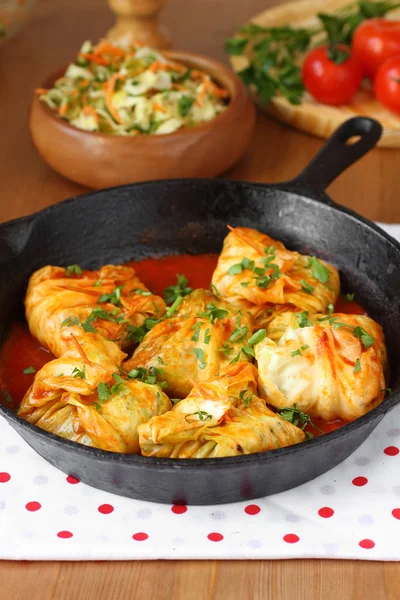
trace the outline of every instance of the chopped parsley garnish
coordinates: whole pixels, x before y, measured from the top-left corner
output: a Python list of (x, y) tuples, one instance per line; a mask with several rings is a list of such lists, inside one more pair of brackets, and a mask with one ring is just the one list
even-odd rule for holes
[(193, 351), (198, 361), (198, 365), (200, 369), (204, 369), (205, 368), (207, 363), (205, 361), (204, 352), (202, 349), (198, 348), (194, 348)]
[[(271, 262), (276, 257), (276, 253), (274, 247), (268, 247), (263, 250), (268, 255), (260, 259), (260, 260), (264, 267), (257, 267), (254, 260), (251, 260), (246, 257), (242, 259), (242, 261), (231, 266), (228, 270), (228, 274), (232, 276), (242, 273), (246, 269), (253, 271), (256, 276), (254, 279), (257, 286), (264, 289), (270, 284), (273, 279), (277, 279), (281, 276), (279, 266)], [(249, 281), (240, 283), (242, 287), (248, 287)], [(266, 275), (267, 269), (272, 271), (271, 275)]]
[(353, 333), (356, 338), (360, 338), (363, 345), (366, 349), (367, 349), (374, 344), (374, 338), (366, 331), (362, 328), (362, 327), (359, 326), (355, 327)]
[(302, 347), (296, 350), (291, 353), (291, 357), (293, 358), (296, 356), (302, 355), (301, 354), (301, 353), (309, 348), (309, 345), (305, 344), (307, 345), (300, 346)]
[(210, 285), (210, 289), (213, 294), (217, 296), (219, 296), (219, 294), (218, 290), (215, 285), (211, 283)]
[(301, 313), (295, 313), (297, 317), (297, 323), (300, 328), (309, 327), (307, 326), (312, 326), (313, 324), (308, 318), (309, 313), (308, 311), (304, 311)]
[(221, 348), (220, 347), (219, 352), (224, 352), (222, 353), (229, 354), (233, 349), (233, 348), (229, 346), (229, 345), (226, 341)]
[(210, 303), (206, 305), (206, 311), (201, 311), (198, 316), (202, 317), (209, 318), (211, 324), (213, 324), (214, 323), (216, 319), (224, 319), (228, 314), (228, 310), (218, 308), (215, 304), (216, 303)]
[(149, 331), (144, 325), (140, 326), (135, 326), (131, 324), (127, 324), (127, 329), (126, 338), (130, 340), (135, 343), (140, 343), (143, 339), (147, 332)]
[(261, 276), (254, 279), (257, 286), (263, 289), (267, 288), (268, 286), (271, 282), (271, 277), (267, 276)]
[(3, 399), (6, 404), (11, 405), (13, 404), (13, 401), (11, 395), (7, 389), (3, 390), (2, 391)]
[[(181, 303), (183, 299), (183, 295), (179, 295), (174, 301), (172, 305), (166, 309), (165, 317), (163, 318), (170, 318), (176, 311)], [(161, 318), (159, 321), (162, 320)]]
[(282, 418), (303, 430), (304, 430), (307, 425), (311, 426), (321, 433), (324, 432), (316, 426), (312, 421), (309, 415), (301, 411), (296, 408), (296, 404), (294, 404), (292, 408), (283, 408), (277, 410), (278, 415), (282, 417)]
[(92, 322), (98, 320), (112, 321), (110, 322), (122, 323), (124, 319), (124, 315), (117, 316), (118, 308), (117, 308), (112, 312), (106, 311), (99, 307), (98, 308), (94, 308), (92, 312), (86, 320), (80, 324), (80, 325), (85, 332), (91, 332), (96, 333), (97, 329), (93, 326)]
[(186, 95), (182, 95), (178, 102), (177, 108), (180, 115), (180, 116), (185, 117), (188, 115), (192, 106), (195, 101), (195, 98)]
[(301, 289), (305, 292), (309, 294), (311, 294), (314, 292), (315, 288), (308, 283), (308, 282), (303, 279), (300, 280)]
[(114, 372), (113, 374), (113, 378), (115, 382), (115, 383), (111, 388), (111, 393), (113, 394), (119, 391), (124, 382), (119, 373), (118, 372)]
[(85, 364), (81, 370), (77, 367), (74, 368), (71, 374), (72, 374), (74, 378), (78, 378), (85, 379), (86, 377), (85, 368), (86, 370), (86, 366)]
[(180, 296), (182, 297), (189, 294), (194, 290), (187, 286), (188, 280), (186, 276), (181, 274), (176, 274), (177, 280), (177, 284), (169, 286), (165, 288), (163, 294), (165, 301), (168, 305), (173, 304), (176, 299)]
[(35, 374), (36, 373), (36, 369), (32, 366), (28, 366), (30, 367), (25, 368), (22, 372), (27, 375), (31, 374)]
[(354, 301), (355, 295), (355, 293), (353, 292), (351, 293), (347, 293), (344, 295), (344, 299), (347, 303), (348, 302)]
[(153, 366), (148, 369), (143, 367), (135, 368), (128, 372), (128, 379), (134, 379), (152, 385), (156, 384), (163, 388), (167, 387), (167, 381), (157, 381), (157, 377), (163, 375), (163, 370)]
[(98, 287), (102, 286), (103, 281), (102, 280), (101, 278), (93, 284), (93, 287)]
[(208, 345), (210, 341), (211, 337), (210, 330), (211, 329), (207, 328), (204, 335), (204, 343)]
[(252, 335), (249, 339), (247, 343), (249, 346), (253, 346), (261, 342), (266, 336), (266, 329), (260, 329)]
[(330, 275), (328, 268), (316, 257), (314, 256), (308, 259), (307, 268), (312, 268), (312, 272), (314, 277), (321, 283), (327, 283), (329, 279)]
[(108, 385), (103, 382), (100, 382), (97, 388), (98, 397), (101, 402), (108, 400), (111, 394), (111, 392)]
[(237, 343), (241, 342), (245, 338), (249, 331), (249, 330), (247, 326), (241, 326), (240, 323), (240, 317), (238, 316), (236, 320), (236, 327), (234, 331), (230, 336), (228, 341), (233, 343)]
[(108, 294), (104, 294), (100, 296), (97, 302), (99, 304), (106, 303), (110, 303), (115, 305), (116, 306), (121, 306), (121, 290), (124, 286), (116, 286), (112, 293)]
[(239, 399), (244, 403), (246, 409), (247, 409), (252, 401), (252, 398), (253, 396), (251, 392), (249, 392), (249, 394), (246, 398), (246, 390), (242, 390), (239, 395)]
[(391, 389), (393, 388), (386, 387), (388, 388), (384, 388), (384, 389), (380, 391), (384, 392), (388, 392), (386, 393), (391, 394), (393, 390)]
[(360, 358), (357, 358), (354, 368), (353, 372), (356, 373), (360, 371), (361, 369), (361, 367)]
[(151, 296), (152, 294), (151, 292), (143, 289), (137, 288), (138, 289), (131, 290), (130, 294), (131, 293), (135, 293), (137, 295), (147, 296)]
[(193, 413), (189, 414), (185, 416), (185, 420), (187, 420), (187, 417), (194, 416), (198, 416), (198, 420), (203, 421), (210, 420), (212, 419), (212, 415), (202, 410), (200, 410)]
[(68, 277), (74, 275), (78, 275), (79, 277), (82, 273), (83, 272), (81, 267), (79, 265), (75, 264), (71, 265), (70, 265), (65, 268), (65, 273)]
[(196, 324), (192, 326), (192, 330), (194, 330), (194, 333), (191, 339), (191, 340), (196, 342), (200, 339), (199, 338), (200, 331), (202, 324), (201, 322), (197, 322)]
[[(231, 365), (239, 361), (242, 352), (246, 358), (255, 357), (253, 346), (257, 344), (263, 340), (266, 336), (266, 329), (260, 329), (251, 336), (247, 342), (247, 344), (241, 348), (239, 352), (230, 362)], [(227, 351), (222, 349), (221, 349), (223, 351)]]
[(66, 326), (69, 327), (73, 325), (80, 325), (78, 317), (74, 316), (76, 317), (68, 317), (62, 321), (61, 326), (62, 327)]

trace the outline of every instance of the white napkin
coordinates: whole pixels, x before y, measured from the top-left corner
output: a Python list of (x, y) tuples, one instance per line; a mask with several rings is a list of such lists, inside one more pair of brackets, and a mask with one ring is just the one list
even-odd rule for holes
[[(268, 559), (291, 558), (347, 558), (369, 560), (400, 560), (400, 406), (387, 416), (363, 445), (341, 465), (316, 479), (293, 490), (251, 502), (205, 507), (187, 507), (155, 504), (128, 499), (94, 489), (65, 475), (50, 465), (32, 450), (4, 420), (0, 418), (0, 559), (57, 560), (182, 559)], [(400, 225), (381, 225), (389, 233), (400, 240)]]

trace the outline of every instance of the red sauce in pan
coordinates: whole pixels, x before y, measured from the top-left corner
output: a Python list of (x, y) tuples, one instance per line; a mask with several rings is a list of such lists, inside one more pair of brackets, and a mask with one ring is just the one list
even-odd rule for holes
[[(17, 409), (25, 393), (34, 380), (34, 374), (24, 374), (23, 370), (31, 366), (37, 371), (46, 363), (54, 358), (50, 352), (42, 347), (36, 339), (32, 337), (26, 325), (16, 322), (12, 326), (8, 336), (0, 351), (0, 390), (7, 390), (8, 394), (1, 394), (0, 402)], [(212, 274), (217, 264), (218, 255), (203, 254), (194, 256), (188, 255), (173, 256), (157, 259), (148, 259), (135, 263), (130, 263), (135, 269), (138, 276), (151, 291), (161, 295), (166, 286), (176, 284), (176, 273), (185, 274), (189, 281), (188, 285), (194, 289), (202, 287), (209, 288)], [(357, 303), (339, 298), (335, 308), (337, 312), (356, 314), (366, 314), (364, 309)], [(313, 419), (314, 424), (325, 433), (332, 431), (346, 423), (341, 419), (328, 423), (320, 419)], [(316, 429), (308, 427), (309, 431), (315, 435), (322, 435)]]

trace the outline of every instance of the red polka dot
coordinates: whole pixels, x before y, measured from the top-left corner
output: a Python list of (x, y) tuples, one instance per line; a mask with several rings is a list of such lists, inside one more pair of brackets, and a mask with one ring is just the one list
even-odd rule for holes
[(28, 511), (33, 512), (34, 512), (40, 509), (41, 508), (41, 504), (40, 503), (35, 501), (30, 501), (32, 502), (28, 502), (25, 507)]
[(80, 480), (71, 475), (69, 475), (66, 477), (66, 481), (71, 484), (76, 484), (80, 483)]
[(400, 508), (396, 508), (394, 509), (393, 509), (392, 513), (393, 517), (399, 520), (400, 520)]
[(323, 518), (329, 518), (333, 516), (334, 515), (334, 511), (332, 508), (328, 507), (322, 507), (318, 512), (319, 516)]
[(108, 504), (103, 504), (98, 507), (98, 511), (103, 514), (109, 514), (113, 512), (114, 511), (114, 507), (112, 505)]
[(149, 536), (145, 533), (143, 532), (139, 532), (134, 534), (133, 533), (132, 538), (136, 541), (143, 541), (147, 540)]
[(10, 474), (6, 472), (0, 472), (0, 483), (4, 483), (8, 482), (11, 478)]
[(384, 449), (384, 453), (389, 456), (394, 456), (398, 455), (400, 451), (398, 447), (394, 446), (389, 446)]
[(254, 515), (258, 514), (261, 510), (261, 509), (258, 505), (252, 504), (247, 506), (246, 506), (244, 510), (246, 514), (250, 515)]
[(184, 514), (187, 510), (187, 506), (185, 505), (174, 505), (171, 507), (171, 511), (175, 514)]
[(286, 534), (283, 538), (284, 541), (288, 543), (296, 543), (301, 539), (295, 534)]
[(366, 477), (361, 476), (354, 478), (352, 481), (353, 485), (358, 486), (356, 487), (361, 487), (367, 484), (368, 483), (368, 479)]
[(211, 532), (213, 533), (208, 534), (207, 538), (211, 541), (216, 542), (222, 541), (224, 537), (222, 534), (215, 532)]
[(364, 539), (359, 542), (359, 546), (362, 548), (366, 549), (370, 549), (374, 548), (375, 544), (372, 540), (368, 539)]
[(61, 531), (57, 533), (57, 536), (60, 538), (67, 539), (73, 537), (73, 533), (72, 533), (69, 531)]

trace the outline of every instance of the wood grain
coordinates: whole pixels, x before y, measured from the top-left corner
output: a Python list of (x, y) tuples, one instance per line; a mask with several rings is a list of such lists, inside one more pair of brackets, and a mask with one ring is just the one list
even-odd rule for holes
[[(378, 562), (297, 560), (293, 561), (115, 562), (64, 563), (0, 562), (0, 600), (125, 600), (232, 600), (334, 600), (338, 598), (356, 600), (397, 600), (399, 594), (400, 564)], [(84, 191), (82, 187), (63, 179), (48, 168), (34, 150), (28, 135), (28, 109), (33, 88), (50, 73), (73, 57), (82, 39), (100, 37), (112, 24), (113, 18), (103, 1), (40, 0), (30, 23), (21, 34), (1, 48), (0, 75), (1, 80), (0, 113), (2, 125), (2, 142), (0, 146), (1, 185), (0, 190), (0, 221), (19, 217)], [(171, 32), (175, 47), (207, 54), (224, 60), (223, 38), (232, 34), (234, 28), (265, 8), (277, 3), (272, 0), (191, 0), (189, 9), (187, 0), (168, 0), (161, 19)], [(398, 197), (400, 186), (400, 150), (375, 150), (331, 185), (330, 193), (337, 200), (373, 219), (400, 222), (400, 203)], [(304, 167), (321, 145), (321, 141), (277, 123), (260, 113), (254, 138), (247, 154), (227, 175), (239, 179), (272, 182), (290, 178)], [(0, 522), (0, 544), (8, 543), (2, 539)]]
[[(400, 118), (385, 108), (375, 97), (368, 82), (364, 82), (362, 87), (349, 104), (341, 106), (330, 106), (318, 103), (310, 94), (306, 93), (300, 105), (292, 105), (283, 97), (275, 97), (267, 107), (260, 105), (268, 114), (305, 132), (324, 138), (329, 137), (337, 127), (347, 119), (356, 116), (370, 116), (379, 120), (384, 128), (384, 132), (378, 144), (382, 147), (391, 148), (400, 147)], [(270, 27), (288, 25), (316, 29), (321, 25), (316, 15), (320, 12), (331, 14), (350, 5), (349, 0), (294, 0), (290, 2), (285, 2), (264, 11), (252, 18), (252, 22), (264, 27)], [(247, 56), (231, 56), (231, 61), (235, 70), (239, 71), (248, 65)], [(400, 15), (400, 9), (390, 13), (389, 18), (398, 19)]]

